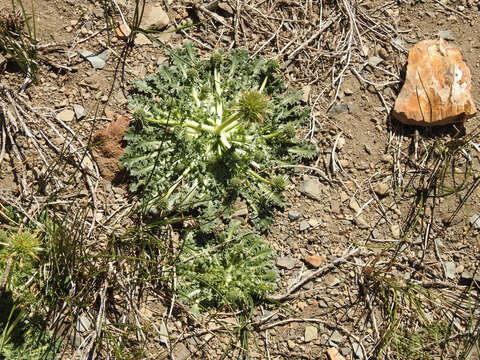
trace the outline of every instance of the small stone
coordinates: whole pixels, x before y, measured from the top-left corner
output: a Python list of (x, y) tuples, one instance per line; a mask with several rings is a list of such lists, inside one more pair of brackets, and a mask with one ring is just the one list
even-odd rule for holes
[(296, 266), (297, 262), (295, 259), (287, 257), (281, 257), (276, 260), (276, 265), (280, 268), (290, 270), (294, 268)]
[(294, 210), (290, 210), (288, 213), (288, 217), (291, 221), (295, 221), (299, 219), (302, 215), (300, 212)]
[(393, 164), (393, 156), (389, 154), (382, 154), (381, 158), (382, 162), (389, 164)]
[(159, 6), (152, 6), (146, 5), (144, 10), (142, 19), (140, 25), (141, 28), (147, 30), (160, 30), (164, 28), (170, 24), (170, 20), (166, 12)]
[(368, 64), (372, 66), (376, 66), (380, 64), (384, 60), (380, 57), (374, 56), (370, 56), (368, 60)]
[(330, 110), (330, 114), (333, 116), (343, 113), (348, 112), (349, 110), (349, 108), (347, 104), (337, 104), (333, 106), (332, 107)]
[(471, 272), (467, 271), (463, 271), (461, 274), (461, 280), (464, 281), (469, 281), (473, 280), (473, 274)]
[(74, 104), (73, 107), (77, 120), (79, 120), (85, 116), (85, 111), (84, 107), (78, 104)]
[(75, 322), (75, 330), (79, 332), (84, 332), (90, 330), (92, 327), (92, 323), (90, 319), (85, 315), (83, 314), (79, 316)]
[(306, 103), (308, 102), (311, 90), (311, 85), (307, 85), (302, 88), (302, 101)]
[(365, 355), (362, 347), (359, 343), (353, 342), (352, 345), (353, 351), (356, 357), (361, 360), (365, 358)]
[(69, 109), (66, 109), (57, 114), (57, 118), (62, 121), (67, 122), (69, 122), (73, 120), (75, 115), (74, 111), (73, 111)]
[(344, 340), (344, 336), (337, 330), (335, 330), (332, 335), (331, 334), (330, 341), (331, 341), (338, 344), (338, 343), (342, 343)]
[(369, 227), (368, 223), (366, 221), (362, 215), (358, 215), (360, 216), (355, 217), (355, 224), (361, 229), (368, 229)]
[(293, 340), (289, 339), (288, 341), (287, 339), (287, 345), (290, 350), (294, 350), (295, 346), (296, 348), (296, 344)]
[(128, 39), (129, 36), (131, 32), (131, 30), (127, 24), (125, 24), (121, 23), (115, 30), (116, 34), (118, 38), (124, 40)]
[(446, 40), (454, 40), (454, 37), (451, 31), (452, 30), (442, 30), (438, 32), (438, 36)]
[(338, 140), (337, 144), (336, 149), (340, 151), (343, 148), (345, 144), (345, 138), (341, 136)]
[(339, 353), (337, 349), (332, 347), (332, 348), (327, 349), (327, 353), (329, 360), (345, 360), (345, 358)]
[(396, 100), (392, 114), (398, 121), (408, 125), (435, 126), (465, 121), (475, 115), (476, 110), (470, 90), (472, 85), (471, 74), (469, 69), (462, 59), (462, 55), (457, 48), (441, 38), (437, 40), (427, 40), (417, 43), (410, 52), (408, 58), (408, 63), (405, 82)]
[(191, 358), (192, 354), (188, 348), (184, 343), (180, 342), (179, 342), (173, 347), (172, 354), (172, 358), (176, 359), (177, 360), (186, 360)]
[(80, 50), (78, 51), (80, 55), (84, 58), (89, 61), (93, 68), (98, 69), (102, 69), (104, 68), (109, 57), (109, 50), (107, 49), (102, 52), (98, 54), (94, 54), (94, 53), (88, 50)]
[(148, 37), (141, 33), (137, 33), (134, 40), (134, 44), (140, 46), (144, 45), (148, 45), (152, 44), (152, 43)]
[(94, 16), (98, 18), (102, 18), (104, 15), (104, 10), (101, 8), (95, 8), (93, 11)]
[(299, 187), (299, 191), (303, 194), (315, 200), (321, 200), (322, 190), (322, 185), (318, 179), (309, 176), (305, 176), (303, 181), (300, 182)]
[(456, 266), (455, 262), (450, 262), (450, 261), (444, 263), (445, 267), (445, 274), (447, 279), (453, 279), (455, 278), (456, 270)]
[(314, 326), (310, 325), (306, 325), (305, 328), (304, 340), (305, 342), (309, 342), (317, 339), (318, 335), (318, 329)]
[(324, 255), (311, 255), (306, 257), (305, 258), (305, 262), (311, 266), (315, 268), (317, 268), (326, 261), (326, 256)]
[(355, 213), (358, 213), (360, 211), (360, 207), (356, 199), (352, 197), (350, 200), (349, 205), (350, 209)]
[(299, 230), (302, 231), (304, 231), (308, 229), (309, 227), (310, 229), (310, 223), (309, 225), (308, 221), (304, 220), (300, 223), (299, 228)]
[(379, 196), (386, 196), (389, 192), (389, 185), (385, 183), (379, 183), (375, 185), (374, 189), (375, 193)]
[[(93, 21), (89, 20), (90, 21), (86, 21), (84, 25), (85, 33), (86, 34), (87, 32), (92, 30), (93, 28)], [(83, 30), (82, 28), (82, 33), (84, 33)]]
[(392, 237), (395, 239), (399, 239), (400, 237), (400, 228), (398, 224), (392, 224), (391, 227)]
[(470, 224), (472, 228), (476, 230), (480, 230), (480, 215), (476, 214), (474, 215), (472, 215), (470, 219)]

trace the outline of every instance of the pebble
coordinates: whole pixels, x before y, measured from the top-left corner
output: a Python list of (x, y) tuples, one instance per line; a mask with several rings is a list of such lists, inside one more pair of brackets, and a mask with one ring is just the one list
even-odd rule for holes
[(291, 221), (295, 221), (299, 219), (302, 215), (301, 213), (295, 210), (290, 210), (288, 213), (288, 217)]
[(148, 37), (141, 33), (137, 33), (134, 40), (134, 44), (140, 46), (144, 45), (148, 45), (152, 44), (152, 43)]
[(453, 262), (449, 262), (451, 261), (443, 263), (445, 264), (445, 274), (447, 279), (453, 279), (455, 278), (456, 270), (456, 264)]
[(390, 188), (388, 184), (384, 183), (379, 183), (375, 185), (374, 189), (375, 193), (379, 196), (386, 196), (389, 192)]
[(472, 215), (470, 219), (470, 224), (472, 228), (476, 230), (480, 230), (480, 215), (476, 214), (474, 215)]
[(358, 213), (360, 211), (360, 207), (356, 199), (352, 197), (350, 200), (349, 205), (350, 209), (353, 210), (354, 213)]
[(391, 226), (391, 230), (393, 238), (395, 239), (399, 239), (400, 237), (400, 228), (398, 224), (392, 224)]
[(73, 107), (77, 120), (79, 120), (85, 116), (85, 111), (84, 107), (78, 104), (74, 104)]
[(101, 8), (95, 8), (93, 11), (94, 16), (96, 16), (98, 18), (102, 18), (104, 15), (104, 10)]
[(480, 274), (476, 274), (475, 277), (472, 272), (467, 271), (463, 271), (461, 275), (461, 280), (464, 282), (470, 282), (473, 280), (477, 282), (478, 283), (480, 283)]
[(328, 349), (327, 348), (327, 353), (329, 360), (345, 360), (345, 358), (340, 354), (336, 348), (332, 347)]
[(321, 200), (322, 190), (322, 185), (318, 179), (313, 177), (305, 176), (303, 182), (302, 180), (299, 184), (299, 192), (315, 200)]
[(131, 32), (131, 30), (127, 24), (125, 24), (121, 23), (115, 30), (116, 34), (118, 38), (124, 40), (128, 39), (129, 36)]
[(438, 36), (446, 40), (454, 40), (454, 37), (451, 31), (452, 30), (442, 30), (438, 32)]
[(296, 343), (292, 340), (291, 339), (287, 340), (287, 345), (290, 350), (292, 350), (296, 347)]
[(355, 355), (358, 359), (363, 359), (365, 358), (365, 354), (364, 354), (362, 346), (358, 343), (354, 342), (352, 344), (353, 351)]
[(344, 147), (345, 143), (345, 138), (341, 136), (338, 140), (337, 144), (336, 149), (340, 151)]
[[(90, 21), (85, 22), (84, 27), (85, 31), (85, 34), (89, 31), (93, 29), (93, 22), (89, 20)], [(82, 28), (82, 32), (83, 34), (83, 30)]]
[(332, 116), (337, 115), (342, 113), (350, 111), (349, 110), (349, 108), (347, 104), (337, 104), (333, 106), (332, 107), (330, 111), (330, 112)]
[(317, 268), (326, 261), (326, 256), (324, 255), (312, 255), (305, 257), (305, 262), (313, 267)]
[(383, 59), (380, 57), (375, 56), (371, 56), (368, 60), (368, 64), (372, 66), (376, 66), (383, 62)]
[(311, 225), (307, 222), (309, 221), (304, 220), (300, 223), (299, 228), (300, 229), (298, 230), (303, 231), (307, 230), (310, 226)]
[(102, 69), (104, 68), (109, 57), (109, 50), (107, 49), (102, 52), (98, 54), (94, 54), (94, 53), (88, 50), (79, 50), (78, 53), (84, 58), (89, 61), (93, 68), (98, 69)]
[(69, 109), (66, 109), (57, 114), (57, 118), (62, 121), (67, 122), (69, 122), (73, 120), (75, 115), (74, 111), (73, 111)]
[(169, 25), (170, 21), (167, 13), (159, 6), (152, 6), (146, 5), (143, 14), (142, 19), (140, 25), (141, 28), (147, 30), (159, 30)]
[(370, 227), (369, 226), (365, 219), (364, 219), (362, 215), (358, 215), (360, 216), (355, 217), (355, 223), (358, 227), (362, 229), (366, 229)]
[(318, 335), (318, 329), (314, 326), (310, 325), (306, 325), (305, 330), (304, 336), (304, 340), (305, 342), (309, 342), (317, 339)]
[(335, 343), (342, 343), (344, 340), (344, 336), (337, 330), (335, 330), (331, 336), (329, 340)]
[(92, 322), (90, 320), (86, 315), (82, 314), (77, 319), (74, 326), (75, 326), (75, 330), (79, 332), (84, 332), (90, 330), (92, 326)]
[(280, 268), (289, 270), (293, 269), (296, 265), (297, 263), (296, 259), (291, 258), (287, 257), (281, 257), (276, 260), (276, 265)]

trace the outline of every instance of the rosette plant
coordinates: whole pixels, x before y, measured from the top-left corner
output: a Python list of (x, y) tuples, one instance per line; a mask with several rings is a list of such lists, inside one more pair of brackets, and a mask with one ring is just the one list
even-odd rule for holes
[(127, 148), (121, 160), (122, 164), (130, 173), (132, 179), (131, 190), (139, 193), (144, 213), (165, 215), (175, 213), (188, 214), (202, 219), (202, 226), (214, 225), (218, 218), (231, 216), (236, 199), (243, 199), (248, 205), (250, 219), (258, 229), (265, 230), (271, 221), (274, 209), (283, 206), (283, 192), (287, 183), (286, 169), (282, 165), (315, 156), (316, 151), (314, 147), (305, 143), (297, 134), (299, 127), (308, 117), (310, 111), (301, 106), (301, 96), (299, 92), (287, 90), (276, 63), (258, 58), (250, 58), (246, 51), (233, 50), (229, 55), (219, 51), (207, 58), (200, 58), (191, 44), (186, 44), (184, 48), (170, 51), (170, 66), (160, 66), (156, 73), (134, 83), (135, 90), (128, 100), (136, 122), (126, 133)]

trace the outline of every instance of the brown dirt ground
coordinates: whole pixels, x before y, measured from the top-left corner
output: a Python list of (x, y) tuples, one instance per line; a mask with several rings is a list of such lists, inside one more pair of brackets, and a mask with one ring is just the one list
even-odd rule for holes
[[(426, 205), (426, 218), (433, 212), (429, 241), (425, 249), (417, 238), (424, 234), (428, 221), (420, 222), (410, 234), (406, 234), (408, 216), (414, 200), (406, 190), (416, 188), (419, 176), (412, 164), (415, 129), (398, 124), (390, 118), (384, 106), (391, 107), (399, 90), (399, 84), (376, 88), (361, 81), (348, 69), (336, 103), (327, 111), (335, 89), (328, 89), (319, 97), (332, 75), (326, 74), (330, 60), (313, 59), (302, 53), (284, 70), (290, 85), (309, 91), (308, 104), (314, 106), (315, 128), (312, 139), (320, 149), (319, 160), (310, 165), (319, 167), (330, 179), (330, 183), (319, 177), (322, 184), (322, 201), (312, 200), (298, 192), (298, 185), (306, 174), (315, 177), (318, 173), (299, 169), (292, 178), (288, 194), (288, 205), (277, 217), (267, 240), (278, 256), (297, 260), (293, 269), (280, 269), (279, 293), (284, 293), (289, 286), (312, 272), (304, 260), (309, 255), (325, 256), (323, 267), (359, 245), (358, 253), (341, 264), (308, 282), (280, 305), (255, 309), (250, 330), (249, 352), (252, 359), (326, 359), (326, 348), (339, 347), (347, 359), (354, 359), (354, 343), (361, 343), (369, 355), (373, 354), (382, 334), (388, 329), (388, 307), (385, 301), (409, 279), (424, 284), (435, 298), (450, 300), (437, 308), (425, 303), (425, 318), (453, 322), (462, 334), (465, 329), (464, 317), (452, 310), (466, 288), (460, 279), (462, 271), (476, 272), (478, 264), (478, 231), (470, 230), (468, 220), (472, 214), (480, 214), (480, 192), (476, 189), (449, 225), (445, 221), (459, 205), (459, 197), (451, 196), (433, 202), (433, 210)], [(151, 72), (165, 59), (165, 49), (152, 45), (135, 46), (128, 55), (123, 80), (116, 71), (124, 42), (105, 31), (97, 32), (106, 26), (104, 19), (93, 14), (99, 5), (89, 1), (37, 0), (35, 4), (39, 44), (53, 44), (41, 52), (39, 81), (25, 90), (26, 99), (33, 107), (52, 109), (57, 112), (74, 104), (82, 104), (87, 111), (86, 119), (68, 124), (85, 143), (94, 131), (105, 127), (112, 121), (107, 114), (127, 114), (125, 93), (120, 85)], [(180, 0), (170, 4), (169, 16), (180, 24), (188, 19), (201, 22), (188, 32), (156, 35), (169, 46), (177, 46), (192, 37), (203, 53), (210, 47), (229, 47), (237, 37), (236, 45), (254, 52), (278, 29), (280, 16), (287, 20), (282, 38), (272, 41), (259, 54), (273, 57), (285, 44), (287, 38), (306, 37), (320, 15), (319, 1), (251, 1), (242, 9), (244, 18), (238, 21), (237, 14), (218, 10), (227, 26), (211, 19), (203, 12), (195, 13), (193, 4)], [(450, 30), (473, 75), (473, 97), (480, 106), (480, 5), (474, 1), (470, 7), (459, 1), (371, 1), (358, 1), (358, 6), (369, 14), (377, 14), (397, 30), (407, 50), (417, 41), (436, 37), (439, 30)], [(240, 354), (239, 344), (228, 344), (230, 337), (217, 329), (238, 324), (237, 314), (217, 314), (216, 320), (190, 318), (180, 307), (168, 324), (171, 338), (180, 340), (173, 348), (174, 359), (220, 359), (226, 350), (225, 358), (234, 358)], [(104, 221), (130, 201), (124, 184), (112, 184), (99, 178), (95, 189), (98, 199), (97, 216), (107, 229), (111, 225)], [(365, 37), (369, 55), (381, 54), (385, 69), (400, 77), (408, 52), (395, 50), (385, 38)], [(160, 302), (154, 294), (144, 297), (141, 307), (146, 326), (160, 328), (168, 299)], [(75, 52), (80, 49), (102, 50), (106, 44), (112, 49), (107, 66), (101, 70), (95, 70)], [(160, 359), (167, 352), (157, 333), (152, 332), (148, 341), (132, 340), (131, 346), (143, 349), (145, 358)], [(420, 150), (435, 142), (444, 143), (456, 134), (456, 128), (450, 126), (441, 129), (419, 130)], [(19, 177), (11, 178), (15, 163), (11, 154), (12, 162), (0, 172), (1, 193), (17, 196), (20, 192)], [(336, 152), (344, 170), (332, 175), (329, 164), (333, 143), (340, 132), (345, 144)], [(433, 347), (427, 359), (458, 358), (460, 350), (455, 338), (442, 355), (440, 347)], [(15, 89), (23, 82), (22, 75), (9, 66), (0, 81)], [(64, 190), (73, 197), (83, 190), (83, 201), (89, 201), (84, 179), (79, 177), (78, 182)], [(368, 70), (365, 75), (372, 81), (381, 82), (395, 80), (389, 74)], [(453, 279), (446, 279), (441, 262), (455, 262), (458, 271)], [(392, 267), (386, 266), (399, 247), (392, 247), (404, 234), (406, 242)], [(372, 189), (377, 183), (388, 183), (389, 193), (380, 199)], [(475, 175), (478, 179), (480, 152), (469, 147)], [(478, 116), (465, 124), (465, 136), (474, 132), (478, 125)], [(318, 334), (310, 341), (305, 341), (306, 326), (317, 326)], [(287, 215), (291, 209), (303, 214), (299, 220), (291, 221)], [(325, 0), (323, 16), (326, 20), (334, 2)], [(355, 201), (362, 208), (362, 223), (355, 219)], [(298, 39), (282, 58), (287, 63), (289, 55), (302, 41)], [(0, 8), (9, 8), (10, 0), (0, 0)], [(308, 221), (308, 229), (300, 231), (301, 221)], [(126, 13), (132, 15), (131, 1), (127, 1)], [(365, 59), (352, 59), (357, 69)], [(381, 354), (379, 358), (398, 358), (393, 354)], [(316, 46), (315, 41), (309, 45), (312, 57)], [(257, 7), (267, 15), (261, 16), (251, 7)], [(262, 314), (272, 314), (272, 318), (262, 321)], [(406, 319), (413, 307), (401, 312)], [(33, 180), (34, 173), (30, 171), (27, 180)], [(236, 1), (227, 1), (234, 10)], [(469, 359), (479, 358), (472, 352)], [(28, 170), (37, 168), (34, 162)], [(339, 34), (326, 33), (333, 38)], [(90, 29), (82, 32), (87, 23)]]

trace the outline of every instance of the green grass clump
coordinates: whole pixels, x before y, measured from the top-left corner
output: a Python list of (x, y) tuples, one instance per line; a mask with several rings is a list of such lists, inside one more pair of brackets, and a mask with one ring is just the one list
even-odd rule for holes
[(35, 82), (38, 68), (37, 56), (36, 37), (35, 14), (32, 0), (32, 13), (30, 17), (27, 13), (24, 5), (21, 0), (11, 0), (11, 11), (0, 14), (0, 52), (8, 54), (16, 65), (30, 80)]
[(0, 291), (0, 359), (27, 359), (31, 360), (48, 358), (53, 359), (57, 358), (57, 352), (60, 342), (54, 340), (51, 333), (47, 329), (47, 311), (43, 302), (40, 288), (42, 283), (40, 269), (43, 264), (42, 255), (44, 249), (38, 233), (27, 230), (21, 230), (14, 232), (0, 230), (0, 272), (1, 276)]

